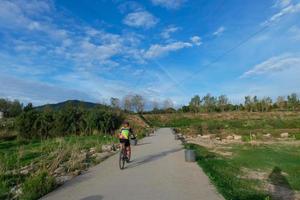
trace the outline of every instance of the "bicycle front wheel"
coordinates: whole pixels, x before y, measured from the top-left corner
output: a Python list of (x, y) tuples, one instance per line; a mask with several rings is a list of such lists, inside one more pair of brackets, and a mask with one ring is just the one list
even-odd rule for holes
[(119, 162), (119, 166), (121, 170), (124, 169), (125, 163), (125, 156), (122, 150), (120, 151)]

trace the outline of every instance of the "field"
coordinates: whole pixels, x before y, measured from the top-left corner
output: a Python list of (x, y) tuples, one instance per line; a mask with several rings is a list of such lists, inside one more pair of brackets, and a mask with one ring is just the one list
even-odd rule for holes
[(228, 112), (226, 113), (196, 114), (182, 114), (148, 115), (143, 115), (151, 125), (161, 127), (173, 127), (178, 129), (185, 134), (194, 135), (202, 135), (213, 134), (217, 136), (223, 137), (229, 134), (234, 134), (247, 136), (254, 133), (257, 137), (261, 137), (265, 134), (270, 134), (275, 137), (277, 137), (284, 132), (288, 132), (291, 137), (300, 138), (300, 112), (275, 112), (261, 113), (239, 112)]
[[(187, 141), (186, 148), (195, 150), (198, 163), (216, 186), (220, 193), (228, 200), (251, 200), (282, 199), (291, 200), (300, 199), (300, 140), (300, 115), (296, 112), (243, 113), (242, 112), (235, 112), (231, 113), (189, 114), (143, 115), (153, 126), (174, 127), (177, 132), (180, 132)], [(236, 135), (242, 136), (237, 140), (230, 136)], [(281, 133), (287, 133), (283, 138)]]

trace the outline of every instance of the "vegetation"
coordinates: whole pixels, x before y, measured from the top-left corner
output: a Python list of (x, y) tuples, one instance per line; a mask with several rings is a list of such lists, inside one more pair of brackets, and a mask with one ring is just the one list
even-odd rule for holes
[(111, 109), (100, 107), (89, 108), (81, 107), (75, 107), (68, 104), (59, 110), (54, 110), (49, 107), (46, 107), (42, 109), (33, 109), (30, 104), (25, 107), (23, 112), (18, 117), (16, 121), (17, 129), (21, 137), (29, 139), (32, 138), (45, 138), (57, 136), (76, 135), (92, 135), (95, 131), (99, 133), (110, 133), (119, 127), (123, 120), (123, 116), (120, 112), (116, 112)]
[(267, 134), (269, 133), (275, 136), (283, 132), (288, 132), (296, 137), (299, 137), (298, 134), (300, 131), (300, 115), (296, 112), (277, 112), (259, 113), (237, 112), (226, 114), (210, 113), (212, 114), (178, 114), (180, 113), (173, 114), (155, 115), (153, 114), (144, 116), (151, 125), (159, 127), (174, 127), (179, 128), (185, 133), (189, 132), (192, 134), (221, 134), (232, 133), (241, 135), (258, 134)]
[(7, 99), (4, 99), (0, 98), (0, 112), (2, 112), (4, 116), (2, 116), (7, 118), (11, 117), (15, 117), (19, 115), (22, 111), (22, 109), (23, 105), (17, 100), (11, 101)]
[(22, 191), (24, 191), (20, 197), (21, 200), (28, 200), (37, 199), (48, 193), (53, 190), (56, 186), (56, 182), (54, 177), (50, 176), (47, 172), (43, 171), (30, 177), (24, 182), (23, 186)]
[[(219, 191), (226, 199), (245, 200), (260, 199), (262, 200), (269, 199), (276, 194), (270, 193), (267, 189), (267, 184), (279, 185), (285, 188), (289, 194), (296, 190), (300, 190), (300, 183), (298, 178), (300, 175), (300, 165), (299, 149), (297, 146), (277, 145), (260, 146), (242, 145), (236, 145), (232, 147), (233, 157), (225, 157), (210, 151), (204, 147), (192, 144), (188, 144), (186, 148), (195, 150), (196, 152), (198, 163), (216, 186)], [(251, 176), (251, 174), (255, 174), (256, 176)]]

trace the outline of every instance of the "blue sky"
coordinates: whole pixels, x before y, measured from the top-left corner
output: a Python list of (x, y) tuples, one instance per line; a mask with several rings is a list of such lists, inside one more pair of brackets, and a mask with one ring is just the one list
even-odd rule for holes
[(196, 0), (155, 0), (133, 1), (111, 0), (42, 0), (0, 0), (0, 97), (15, 99), (36, 104), (52, 103), (70, 99), (77, 99), (98, 102), (108, 102), (110, 97), (122, 97), (128, 94), (141, 94), (150, 100), (162, 101), (168, 98), (172, 99), (175, 105), (186, 104), (193, 95), (198, 94), (202, 96), (208, 93), (215, 95), (227, 94), (233, 103), (242, 101), (245, 95), (271, 96), (286, 95), (292, 92), (300, 93), (300, 0), (294, 0)]

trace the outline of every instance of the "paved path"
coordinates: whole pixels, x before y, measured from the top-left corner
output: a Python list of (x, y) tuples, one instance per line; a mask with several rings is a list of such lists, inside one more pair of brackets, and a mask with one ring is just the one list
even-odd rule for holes
[(164, 128), (157, 131), (155, 135), (143, 139), (137, 146), (133, 147), (132, 162), (128, 164), (126, 169), (120, 170), (118, 166), (118, 155), (114, 155), (100, 164), (92, 168), (84, 174), (73, 179), (43, 198), (49, 200), (115, 200), (121, 199), (124, 200), (214, 200), (221, 200), (223, 199), (216, 191), (209, 181), (207, 177), (197, 165), (196, 163), (188, 163), (184, 161), (184, 151), (179, 141), (175, 141), (170, 129)]

